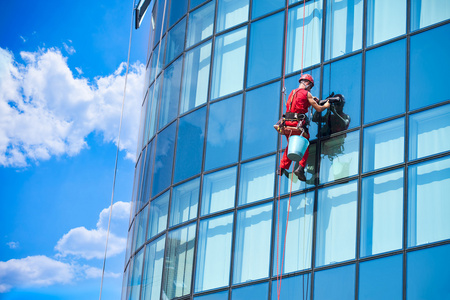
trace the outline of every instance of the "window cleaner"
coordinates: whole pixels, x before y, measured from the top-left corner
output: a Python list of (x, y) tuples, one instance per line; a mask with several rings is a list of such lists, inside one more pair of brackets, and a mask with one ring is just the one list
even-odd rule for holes
[[(286, 112), (274, 127), (280, 134), (284, 134), (288, 141), (288, 145), (283, 154), (277, 174), (289, 177), (289, 172), (286, 170), (289, 169), (292, 162), (288, 157), (289, 137), (292, 135), (300, 135), (309, 140), (309, 120), (307, 115), (308, 109), (311, 105), (317, 112), (321, 112), (330, 107), (330, 101), (325, 99), (323, 105), (319, 105), (320, 101), (318, 98), (312, 96), (310, 92), (311, 89), (314, 85), (314, 81), (312, 76), (308, 74), (303, 74), (299, 80), (299, 87), (290, 92), (286, 106)], [(299, 163), (299, 166), (293, 171), (300, 181), (306, 181), (305, 171), (306, 163), (309, 153), (309, 147), (305, 152)]]

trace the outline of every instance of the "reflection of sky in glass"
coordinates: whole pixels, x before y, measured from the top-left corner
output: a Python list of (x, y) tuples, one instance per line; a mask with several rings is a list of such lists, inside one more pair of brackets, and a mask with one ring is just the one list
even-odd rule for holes
[(201, 215), (205, 215), (233, 207), (235, 202), (236, 179), (237, 167), (233, 167), (227, 169), (205, 175), (204, 174), (203, 181), (202, 206)]
[(156, 145), (155, 161), (154, 165), (153, 178), (152, 197), (156, 195), (162, 191), (170, 185), (171, 181), (173, 163), (174, 147), (176, 126), (176, 122), (165, 129), (157, 136)]
[(269, 289), (268, 283), (261, 283), (259, 284), (253, 285), (239, 288), (235, 289), (232, 290), (232, 295), (231, 299), (234, 300), (239, 300), (260, 299), (267, 299), (268, 297), (268, 287)]
[[(311, 278), (311, 274), (307, 273), (309, 274), (292, 277), (282, 278), (282, 282), (280, 292), (280, 299), (295, 299), (310, 300), (310, 290)], [(277, 280), (272, 280), (271, 300), (278, 300)]]
[(195, 179), (187, 182), (177, 186), (173, 188), (172, 197), (171, 207), (170, 212), (170, 226), (174, 226), (179, 224), (190, 220), (197, 217), (197, 210), (199, 198), (199, 194), (200, 178)]
[(275, 174), (274, 169), (276, 155), (271, 156), (247, 163), (241, 165), (241, 169), (239, 193), (239, 205), (246, 204), (265, 199), (273, 196), (274, 190), (273, 186)]
[(345, 266), (322, 271), (316, 272), (314, 279), (314, 300), (332, 300), (355, 299), (355, 265), (348, 265), (350, 266)]
[(404, 34), (406, 30), (406, 0), (398, 0), (394, 1), (390, 0), (369, 0), (367, 5), (368, 9), (367, 14), (367, 46), (369, 46), (395, 37)]
[(216, 27), (216, 31), (219, 32), (232, 27), (248, 20), (249, 0), (219, 0), (218, 3), (217, 21)]
[(170, 191), (167, 192), (150, 202), (150, 207), (148, 227), (148, 235), (147, 239), (150, 239), (155, 236), (159, 233), (163, 231), (167, 226), (168, 207), (169, 205)]
[(450, 18), (450, 2), (446, 0), (411, 0), (411, 30), (413, 31), (445, 20)]
[(147, 245), (145, 261), (144, 274), (144, 278), (142, 286), (141, 300), (159, 300), (160, 296), (162, 276), (163, 262), (164, 257), (165, 241), (165, 236), (163, 236)]

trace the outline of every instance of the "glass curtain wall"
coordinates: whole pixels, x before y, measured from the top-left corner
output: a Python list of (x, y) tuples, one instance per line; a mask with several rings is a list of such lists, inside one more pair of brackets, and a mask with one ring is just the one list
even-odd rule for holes
[[(450, 255), (450, 94), (445, 71), (450, 69), (450, 2), (445, 0), (223, 0), (155, 0), (147, 15), (154, 19), (150, 32), (145, 89), (141, 110), (141, 119), (123, 281), (122, 299), (278, 300), (305, 299), (449, 299), (450, 266), (447, 259)], [(304, 183), (289, 168), (289, 177), (275, 175), (286, 140), (272, 128), (285, 112), (287, 94), (299, 86), (298, 79), (302, 73), (313, 75), (315, 84), (311, 94), (321, 99), (340, 93), (342, 100), (321, 113), (309, 110), (310, 143)]]

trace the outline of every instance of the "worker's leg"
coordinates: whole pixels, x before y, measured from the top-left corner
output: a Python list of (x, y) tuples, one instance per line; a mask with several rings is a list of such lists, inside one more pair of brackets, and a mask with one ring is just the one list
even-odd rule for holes
[[(284, 152), (280, 162), (280, 169), (284, 169), (288, 170), (289, 169), (292, 162), (287, 156), (288, 150), (288, 145), (287, 145)], [(286, 136), (287, 141), (288, 140), (288, 136)]]
[[(305, 170), (307, 161), (309, 154), (309, 145), (299, 163), (299, 167), (295, 170), (294, 169), (294, 173), (298, 178), (298, 179), (302, 181), (306, 181)], [(309, 140), (310, 137), (308, 132), (306, 132), (304, 136), (306, 138)]]

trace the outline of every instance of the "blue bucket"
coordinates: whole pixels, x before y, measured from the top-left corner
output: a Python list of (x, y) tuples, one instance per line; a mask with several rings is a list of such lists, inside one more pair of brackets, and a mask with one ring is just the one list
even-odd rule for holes
[(295, 161), (299, 161), (301, 160), (309, 145), (309, 141), (305, 138), (302, 136), (295, 135), (290, 137), (289, 140), (288, 152), (287, 156), (290, 160)]

